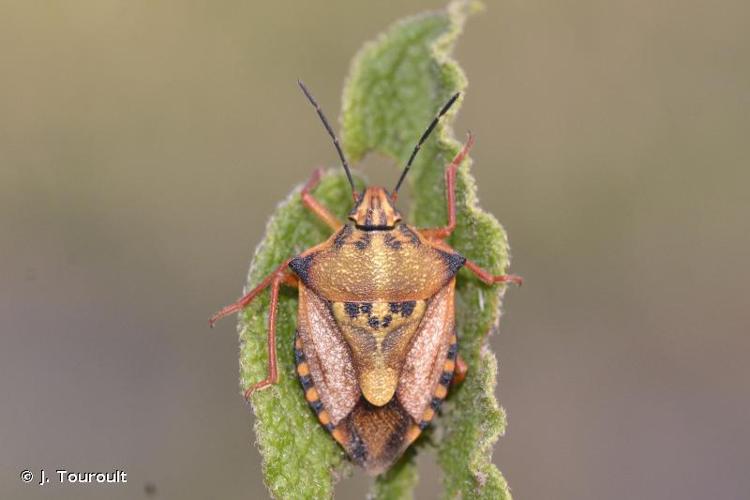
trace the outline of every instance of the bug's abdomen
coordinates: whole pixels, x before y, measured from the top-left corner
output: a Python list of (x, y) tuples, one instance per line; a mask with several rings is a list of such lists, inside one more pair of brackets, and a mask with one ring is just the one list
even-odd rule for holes
[(431, 397), (430, 403), (419, 418), (413, 418), (397, 398), (393, 398), (384, 406), (376, 406), (361, 397), (350, 413), (334, 426), (331, 416), (320, 399), (305, 356), (299, 335), (295, 342), (295, 356), (297, 373), (308, 403), (317, 416), (319, 421), (339, 444), (343, 447), (352, 461), (366, 469), (368, 473), (375, 475), (387, 470), (392, 464), (432, 421), (447, 394), (453, 376), (457, 351), (457, 340), (455, 334), (447, 351), (442, 373)]

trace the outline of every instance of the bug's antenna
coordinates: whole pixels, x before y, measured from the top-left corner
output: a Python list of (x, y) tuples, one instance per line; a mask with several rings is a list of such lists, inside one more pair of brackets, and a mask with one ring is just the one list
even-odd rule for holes
[(348, 163), (340, 146), (339, 140), (331, 127), (317, 102), (302, 81), (298, 80), (297, 82), (305, 95), (315, 109), (332, 140), (339, 156), (348, 179), (348, 181), (351, 186), (353, 195), (356, 202), (356, 191), (353, 180)]
[(395, 199), (398, 191), (408, 172), (416, 155), (419, 151), (422, 145), (437, 125), (440, 119), (451, 107), (460, 95), (460, 92), (456, 92), (445, 104), (437, 115), (432, 121), (420, 138), (411, 155), (391, 195), (393, 199)]

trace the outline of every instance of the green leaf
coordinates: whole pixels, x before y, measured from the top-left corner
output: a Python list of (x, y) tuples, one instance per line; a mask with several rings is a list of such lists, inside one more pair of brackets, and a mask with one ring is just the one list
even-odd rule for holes
[[(394, 181), (423, 130), (452, 93), (466, 88), (466, 77), (449, 54), (468, 14), (479, 8), (476, 2), (454, 1), (444, 9), (399, 21), (376, 40), (364, 46), (355, 59), (343, 94), (343, 146), (352, 164), (374, 151), (394, 160)], [(505, 429), (505, 417), (494, 396), (497, 363), (494, 355), (486, 348), (487, 334), (497, 326), (503, 286), (487, 287), (465, 270), (458, 273), (456, 313), (460, 352), (470, 369), (465, 383), (450, 394), (434, 433), (428, 433), (416, 444), (419, 450), (431, 445), (425, 438), (437, 438), (438, 460), (443, 470), (445, 497), (510, 499), (507, 484), (490, 460), (492, 446)], [(255, 429), (263, 459), (266, 484), (276, 498), (331, 498), (335, 479), (350, 469), (342, 451), (319, 424), (305, 402), (294, 372), (293, 347), (297, 301), (294, 291), (284, 291), (280, 298), (277, 335), (279, 370), (279, 385), (253, 395), (252, 404), (257, 418)], [(448, 125), (460, 106), (460, 99), (422, 148), (407, 179), (412, 199), (409, 222), (420, 227), (443, 226), (447, 221), (443, 171), (461, 147)], [(506, 235), (495, 218), (478, 207), (475, 182), (470, 172), (469, 159), (459, 169), (456, 192), (458, 225), (449, 243), (465, 256), (496, 275), (506, 272), (509, 254)], [(252, 261), (246, 291), (252, 288), (284, 260), (325, 239), (331, 232), (301, 205), (298, 187), (276, 210)], [(267, 372), (266, 327), (269, 301), (267, 293), (240, 314), (241, 382), (243, 389), (264, 378)], [(376, 480), (373, 495), (380, 499), (411, 498), (416, 479), (413, 448), (391, 469)], [(351, 206), (351, 193), (339, 169), (327, 174), (313, 194), (342, 219)]]
[[(296, 291), (283, 288), (279, 298), (277, 325), (278, 384), (266, 390), (256, 392), (250, 400), (256, 417), (255, 430), (259, 447), (263, 458), (263, 470), (267, 487), (275, 498), (327, 498), (333, 495), (334, 472), (346, 473), (343, 451), (318, 422), (305, 401), (295, 370), (293, 351), (297, 308)], [(330, 230), (301, 205), (298, 187), (278, 207), (268, 223), (264, 239), (257, 248), (250, 268), (246, 292), (253, 288), (285, 260), (322, 241), (330, 235)], [(239, 319), (241, 388), (245, 389), (267, 376), (267, 325), (270, 299), (268, 293), (264, 293), (244, 310)], [(334, 214), (343, 219), (351, 201), (351, 190), (345, 178), (336, 171), (336, 175), (325, 175), (314, 193)]]
[(387, 471), (376, 478), (371, 497), (375, 499), (384, 500), (412, 499), (412, 492), (418, 481), (416, 466), (414, 461), (416, 446), (412, 446), (407, 450), (402, 458)]

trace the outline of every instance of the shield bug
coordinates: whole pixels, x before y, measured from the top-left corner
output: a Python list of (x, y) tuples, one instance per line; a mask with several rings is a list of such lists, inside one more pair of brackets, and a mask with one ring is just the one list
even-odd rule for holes
[(352, 189), (354, 203), (346, 223), (341, 222), (310, 194), (322, 174), (317, 169), (301, 191), (302, 203), (334, 231), (329, 239), (287, 260), (245, 296), (212, 316), (210, 324), (247, 306), (264, 288), (271, 287), (268, 335), (268, 377), (248, 388), (245, 395), (248, 399), (253, 392), (273, 385), (278, 379), (275, 334), (279, 290), (282, 285), (297, 287), (300, 294), (295, 345), (296, 370), (306, 399), (319, 420), (353, 461), (374, 475), (387, 469), (433, 420), (453, 380), (466, 372), (459, 357), (454, 315), (454, 293), (457, 273), (463, 265), (487, 284), (511, 282), (521, 285), (521, 278), (514, 275), (493, 275), (458, 253), (444, 241), (456, 227), (455, 180), (457, 170), (473, 144), (472, 135), (445, 170), (448, 222), (444, 227), (419, 229), (406, 224), (395, 207), (397, 194), (419, 150), (443, 116), (460, 96), (457, 92), (442, 107), (417, 142), (392, 192), (380, 187), (369, 187), (358, 193), (338, 139), (317, 102), (302, 82), (298, 82), (332, 139)]

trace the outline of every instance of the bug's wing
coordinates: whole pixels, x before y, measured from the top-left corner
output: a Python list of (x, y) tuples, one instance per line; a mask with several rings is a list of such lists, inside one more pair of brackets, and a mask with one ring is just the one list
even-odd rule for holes
[(351, 412), (360, 397), (360, 392), (349, 348), (343, 338), (326, 302), (301, 282), (299, 288), (298, 332), (316, 389), (325, 408), (330, 413), (332, 424), (336, 425)]
[(454, 298), (455, 278), (448, 283), (431, 299), (409, 351), (402, 370), (397, 395), (398, 399), (410, 415), (418, 422), (432, 399), (434, 390), (440, 379), (454, 332)]

